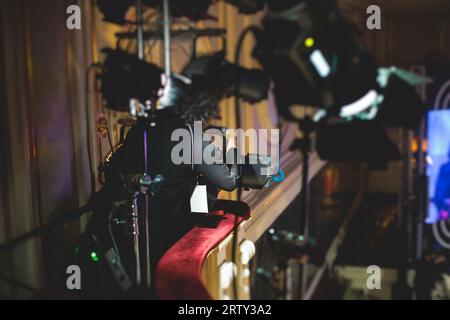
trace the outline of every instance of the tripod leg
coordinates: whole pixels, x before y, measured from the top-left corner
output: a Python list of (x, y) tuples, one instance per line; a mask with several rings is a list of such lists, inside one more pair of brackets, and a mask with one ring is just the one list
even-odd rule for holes
[(133, 199), (132, 207), (131, 222), (131, 231), (133, 244), (134, 256), (134, 274), (133, 274), (135, 285), (139, 287), (141, 284), (141, 273), (140, 258), (139, 245), (138, 212), (138, 198), (136, 195)]
[(145, 275), (146, 287), (149, 288), (151, 287), (151, 268), (150, 249), (149, 240), (150, 242), (149, 235), (149, 203), (148, 196), (144, 194), (144, 205), (145, 207), (143, 220), (144, 224), (144, 235), (143, 239), (144, 243), (145, 265)]
[[(150, 215), (149, 208), (149, 194), (145, 193), (141, 196), (143, 196), (144, 209), (143, 214), (143, 226), (144, 230), (143, 239), (144, 250), (145, 260), (145, 272), (144, 270), (145, 278), (145, 284), (147, 288), (151, 288), (151, 266), (149, 236), (149, 218), (150, 220), (149, 213)], [(144, 130), (143, 136), (144, 140), (144, 166), (145, 174), (148, 174), (148, 131), (146, 126)]]

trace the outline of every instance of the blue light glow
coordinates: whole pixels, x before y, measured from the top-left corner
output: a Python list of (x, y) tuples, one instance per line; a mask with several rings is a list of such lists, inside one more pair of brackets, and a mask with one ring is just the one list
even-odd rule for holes
[[(427, 172), (429, 183), (428, 187), (429, 197), (429, 208), (427, 217), (425, 223), (435, 223), (442, 219), (448, 219), (448, 211), (438, 209), (439, 203), (445, 202), (444, 198), (448, 199), (448, 183), (445, 183), (446, 179), (446, 168), (450, 168), (450, 110), (437, 110), (428, 112), (428, 131), (427, 135), (428, 141)], [(440, 184), (438, 181), (441, 174)], [(439, 188), (443, 191), (437, 192)]]

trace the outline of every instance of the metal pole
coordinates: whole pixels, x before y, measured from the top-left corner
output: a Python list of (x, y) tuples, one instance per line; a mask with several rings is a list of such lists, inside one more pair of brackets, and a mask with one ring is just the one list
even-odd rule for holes
[(136, 0), (136, 14), (137, 34), (137, 41), (138, 55), (139, 59), (143, 60), (144, 58), (144, 47), (143, 26), (143, 0)]
[[(309, 187), (308, 183), (309, 169), (309, 151), (305, 148), (302, 155), (303, 157), (303, 164), (302, 185), (300, 201), (301, 215), (301, 234), (308, 240), (309, 234)], [(308, 279), (308, 268), (307, 263), (300, 266), (300, 298), (303, 299), (307, 291)], [(304, 137), (304, 139), (309, 139), (309, 137)]]
[[(145, 271), (144, 269), (145, 283), (146, 287), (150, 289), (151, 283), (151, 266), (149, 236), (150, 231), (149, 220), (149, 206), (148, 195), (144, 193), (140, 196), (143, 198), (143, 229), (143, 249), (145, 257)], [(143, 0), (136, 0), (136, 12), (137, 34), (137, 38), (138, 58), (144, 61), (145, 55), (145, 44), (143, 34)], [(147, 123), (144, 119), (143, 124), (143, 143), (144, 165), (144, 174), (148, 175), (148, 159), (149, 155), (148, 150), (148, 136)], [(141, 282), (140, 267), (140, 257), (138, 262), (139, 270), (139, 281), (137, 281), (137, 285), (139, 286)], [(137, 236), (135, 238), (135, 249), (139, 247), (139, 240)], [(134, 205), (137, 206), (137, 200)], [(138, 224), (135, 228), (139, 228)], [(138, 208), (135, 208), (136, 213)]]
[[(300, 128), (303, 132), (303, 136), (300, 150), (302, 154), (302, 160), (303, 164), (302, 169), (302, 176), (300, 196), (300, 232), (307, 240), (309, 236), (309, 221), (310, 217), (309, 198), (309, 160), (311, 149), (311, 133), (313, 129), (313, 124), (310, 118), (307, 117), (300, 122)], [(302, 300), (307, 291), (308, 269), (307, 263), (300, 266), (299, 280), (300, 282), (300, 297)]]
[(170, 16), (170, 9), (169, 0), (163, 0), (163, 21), (164, 47), (165, 75), (170, 78), (172, 68), (171, 61), (171, 36), (170, 23), (171, 25)]
[(138, 205), (138, 194), (134, 194), (132, 199), (131, 208), (132, 212), (131, 213), (131, 231), (133, 244), (134, 268), (134, 272), (133, 276), (135, 284), (139, 287), (141, 284), (141, 270), (140, 261), (139, 238), (139, 231), (138, 224), (139, 226), (138, 215), (139, 210)]
[[(419, 186), (419, 201), (418, 206), (419, 210), (419, 214), (417, 215), (418, 221), (416, 221), (417, 226), (416, 237), (416, 252), (415, 256), (416, 260), (422, 259), (423, 252), (424, 246), (423, 241), (424, 225), (425, 217), (428, 211), (428, 201), (427, 178), (425, 168), (425, 160), (426, 154), (423, 148), (423, 142), (426, 137), (427, 119), (425, 115), (422, 119), (419, 130), (419, 137), (418, 164)], [(426, 100), (426, 86), (427, 85), (423, 84), (416, 89), (418, 93), (424, 103)], [(421, 73), (426, 74), (427, 70), (424, 68)]]
[(423, 225), (425, 218), (425, 214), (427, 211), (427, 205), (426, 178), (425, 165), (424, 160), (425, 156), (422, 145), (426, 135), (426, 120), (424, 116), (421, 122), (419, 136), (418, 165), (419, 185), (419, 202), (418, 206), (419, 210), (417, 225), (416, 252), (415, 258), (419, 261), (422, 257), (423, 249)]
[[(149, 196), (151, 196), (147, 193), (145, 193), (141, 196), (143, 196), (144, 202), (144, 215), (143, 220), (144, 234), (143, 234), (145, 261), (145, 279), (146, 287), (149, 288), (151, 287), (151, 269), (150, 246), (150, 235), (149, 237), (150, 229), (150, 224), (149, 219), (150, 221)], [(146, 126), (144, 132), (143, 141), (144, 139), (144, 174), (147, 175), (149, 174), (148, 163), (148, 155), (149, 157), (148, 148), (148, 131)]]

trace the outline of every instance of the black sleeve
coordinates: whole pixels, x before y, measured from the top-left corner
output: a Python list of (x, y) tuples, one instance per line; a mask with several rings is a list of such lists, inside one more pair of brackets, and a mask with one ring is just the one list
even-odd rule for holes
[[(237, 186), (239, 175), (238, 165), (234, 164), (229, 167), (225, 164), (209, 164), (204, 163), (200, 164), (196, 164), (194, 167), (194, 170), (204, 175), (204, 177), (220, 188), (226, 191), (233, 191)], [(203, 151), (209, 143), (204, 141), (203, 146)], [(221, 152), (217, 150), (216, 152)]]
[(227, 191), (232, 191), (236, 188), (237, 184), (238, 174), (238, 170), (233, 167), (230, 169), (224, 164), (214, 164), (210, 165), (204, 164), (195, 165), (195, 170), (203, 174), (205, 178), (206, 178), (214, 184), (220, 188)]

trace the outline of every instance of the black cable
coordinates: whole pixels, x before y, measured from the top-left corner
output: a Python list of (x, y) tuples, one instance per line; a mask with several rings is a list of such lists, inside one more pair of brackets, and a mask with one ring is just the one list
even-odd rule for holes
[[(240, 113), (240, 100), (239, 96), (240, 88), (240, 71), (238, 71), (236, 75), (235, 84), (235, 102), (236, 124), (237, 129), (241, 128)], [(235, 53), (235, 62), (237, 66), (240, 66), (240, 57), (244, 40), (246, 35), (250, 32), (255, 32), (255, 30), (258, 30), (256, 26), (249, 26), (243, 31), (239, 37)], [(233, 230), (232, 251), (232, 259), (233, 267), (238, 265), (236, 263), (237, 255), (237, 243), (238, 237), (237, 237), (239, 221), (237, 215), (235, 215), (235, 218)], [(233, 277), (233, 294), (235, 301), (238, 297), (237, 276), (233, 269), (232, 271)], [(242, 193), (242, 189), (238, 187), (237, 192), (237, 196), (239, 202), (241, 199)]]
[(8, 250), (26, 241), (31, 238), (39, 236), (48, 231), (54, 228), (64, 224), (70, 221), (77, 219), (83, 215), (91, 211), (91, 204), (87, 204), (83, 206), (72, 211), (68, 213), (62, 217), (45, 225), (32, 230), (7, 242), (0, 245), (0, 252)]
[[(236, 48), (234, 60), (235, 60), (235, 63), (239, 68), (240, 64), (240, 59), (242, 48), (246, 35), (251, 32), (255, 33), (258, 29), (257, 27), (252, 25), (243, 30), (238, 40)], [(240, 100), (239, 96), (240, 90), (240, 68), (237, 69), (235, 84), (235, 103), (236, 125), (237, 129), (241, 128), (240, 109)], [(239, 201), (242, 195), (242, 188), (237, 188), (237, 197)]]
[(237, 269), (236, 272), (235, 274), (234, 269), (235, 265), (237, 267), (236, 263), (237, 253), (237, 244), (238, 236), (237, 238), (238, 228), (239, 223), (238, 215), (235, 214), (234, 226), (233, 229), (232, 250), (232, 260), (233, 264), (232, 268), (233, 280), (233, 296), (234, 300), (237, 300), (238, 298)]
[[(91, 143), (90, 118), (89, 116), (90, 112), (90, 105), (89, 101), (90, 95), (89, 96), (90, 82), (90, 72), (95, 69), (101, 69), (101, 64), (95, 63), (88, 67), (86, 72), (85, 89), (85, 105), (86, 127), (86, 144), (88, 156), (90, 176), (91, 190), (91, 195), (95, 194), (95, 184), (96, 178), (95, 171), (93, 168), (94, 163), (93, 162), (92, 152), (90, 147)], [(99, 273), (100, 281), (101, 285), (102, 295), (105, 296), (105, 284), (103, 272), (103, 263), (104, 262), (100, 261), (99, 266)], [(107, 123), (107, 130), (108, 138), (111, 149), (113, 148), (108, 125)], [(100, 254), (100, 245), (97, 240), (97, 250)], [(96, 233), (98, 234), (98, 227), (96, 227)]]
[(0, 280), (2, 280), (6, 282), (15, 287), (24, 289), (33, 293), (33, 294), (37, 294), (39, 292), (37, 289), (30, 286), (26, 284), (16, 280), (8, 276), (1, 273), (0, 274)]

